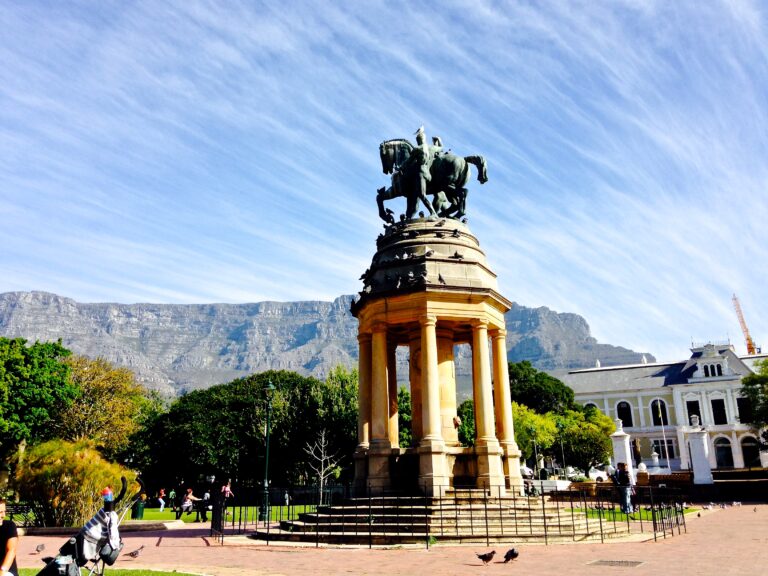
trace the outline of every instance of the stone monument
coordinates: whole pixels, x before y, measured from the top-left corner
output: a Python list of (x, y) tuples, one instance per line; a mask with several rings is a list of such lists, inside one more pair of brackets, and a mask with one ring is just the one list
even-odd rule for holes
[[(384, 141), (379, 149), (384, 173), (393, 173), (391, 188), (378, 190), (379, 214), (386, 223), (368, 270), (361, 276), (364, 285), (359, 298), (352, 305), (352, 312), (359, 322), (359, 406), (358, 445), (355, 455), (355, 485), (379, 493), (396, 489), (440, 496), (453, 486), (489, 488), (502, 495), (508, 489), (521, 490), (523, 485), (519, 465), (520, 453), (514, 437), (507, 364), (504, 315), (512, 304), (499, 293), (496, 278), (477, 239), (466, 224), (465, 212), (469, 164), (476, 165), (480, 182), (486, 182), (485, 161), (479, 156), (462, 158), (443, 151), (439, 138), (433, 139), (433, 146), (428, 146), (422, 129), (418, 129), (416, 147), (405, 140)], [(455, 345), (464, 343), (471, 345), (476, 431), (475, 447), (466, 447), (459, 444), (454, 352)], [(396, 360), (396, 347), (408, 348), (414, 447), (399, 447)], [(401, 196), (406, 197), (406, 212), (396, 221), (393, 210), (384, 208), (382, 201)], [(430, 215), (414, 214), (420, 200)]]

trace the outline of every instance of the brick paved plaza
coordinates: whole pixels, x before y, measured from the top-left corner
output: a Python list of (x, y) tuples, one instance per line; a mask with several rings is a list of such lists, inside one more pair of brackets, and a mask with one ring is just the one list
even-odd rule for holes
[[(625, 574), (629, 576), (678, 574), (675, 575), (762, 575), (768, 573), (768, 504), (702, 511), (700, 519), (696, 514), (688, 515), (688, 532), (656, 542), (646, 540), (605, 544), (517, 545), (511, 540), (508, 545), (496, 545), (497, 559), (486, 567), (474, 555), (489, 549), (480, 545), (422, 548), (375, 549), (292, 547), (272, 544), (268, 546), (242, 537), (227, 538), (223, 547), (208, 538), (208, 530), (190, 525), (162, 532), (124, 532), (125, 551), (131, 551), (143, 544), (145, 548), (136, 560), (122, 556), (114, 567), (176, 570), (218, 576), (277, 576), (277, 575), (413, 575), (425, 576), (506, 573), (544, 576)], [(21, 540), (18, 558), (20, 567), (41, 567), (39, 556), (33, 553), (39, 543), (46, 543), (45, 553), (52, 554), (64, 542), (64, 536), (25, 536)], [(509, 566), (501, 562), (504, 551), (515, 544), (521, 556)], [(595, 561), (629, 561), (642, 563), (635, 566), (594, 566)]]

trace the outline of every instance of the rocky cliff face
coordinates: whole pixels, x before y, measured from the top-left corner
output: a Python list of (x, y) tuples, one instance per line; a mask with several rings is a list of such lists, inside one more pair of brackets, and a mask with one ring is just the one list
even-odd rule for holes
[[(342, 296), (331, 302), (265, 302), (250, 304), (177, 305), (173, 304), (86, 304), (53, 294), (41, 292), (12, 292), (0, 294), (0, 336), (24, 338), (31, 341), (60, 339), (73, 352), (91, 357), (101, 356), (117, 364), (131, 368), (144, 384), (165, 394), (178, 394), (191, 389), (205, 387), (269, 369), (286, 369), (321, 378), (340, 363), (351, 367), (357, 360), (357, 322), (349, 313), (352, 296)], [(598, 343), (590, 335), (586, 321), (578, 315), (556, 313), (546, 308), (531, 309), (516, 305), (507, 315), (509, 357), (511, 361), (530, 360), (537, 368), (549, 371), (593, 366), (598, 358), (603, 366), (640, 362), (642, 355), (623, 348)], [(457, 377), (460, 382), (468, 382), (471, 366), (468, 355), (460, 352), (457, 356)], [(398, 372), (406, 375), (403, 355)]]

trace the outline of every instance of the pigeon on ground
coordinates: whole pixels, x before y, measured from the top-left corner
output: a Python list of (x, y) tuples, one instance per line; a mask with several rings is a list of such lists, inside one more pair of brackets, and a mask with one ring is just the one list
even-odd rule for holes
[(487, 565), (493, 558), (496, 553), (494, 549), (493, 551), (487, 553), (481, 554), (476, 554), (477, 557), (482, 561), (484, 565)]
[(135, 559), (139, 556), (144, 548), (144, 545), (141, 545), (139, 548), (131, 552), (127, 553), (127, 557), (128, 556)]
[(39, 554), (45, 549), (45, 545), (46, 544), (42, 543), (38, 545), (37, 545), (35, 549), (35, 553), (38, 554)]
[(697, 514), (697, 517), (701, 518), (699, 517), (701, 517), (701, 513), (699, 511)]
[(514, 548), (508, 550), (505, 554), (504, 559), (504, 563), (508, 563), (510, 560), (514, 560), (515, 559), (519, 556), (519, 552)]

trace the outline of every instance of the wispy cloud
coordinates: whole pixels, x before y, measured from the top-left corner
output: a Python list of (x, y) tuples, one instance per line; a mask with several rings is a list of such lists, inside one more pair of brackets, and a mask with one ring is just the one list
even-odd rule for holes
[(0, 291), (44, 289), (85, 301), (231, 302), (330, 298), (359, 289), (358, 275), (368, 266), (380, 228), (374, 203), (375, 189), (388, 183), (378, 162), (377, 143), (388, 138), (409, 137), (420, 124), (459, 154), (484, 154), (489, 161), (490, 183), (470, 185), (470, 224), (499, 275), (502, 292), (516, 302), (583, 314), (599, 340), (651, 352), (663, 359), (683, 356), (690, 339), (742, 339), (729, 296), (737, 292), (755, 339), (768, 345), (768, 315), (761, 272), (768, 259), (766, 226), (768, 54), (765, 9), (760, 3), (632, 2), (602, 3), (442, 3), (438, 6), (406, 2), (328, 3), (230, 2), (223, 6), (204, 1), (77, 4), (22, 3), (0, 5), (0, 246)]

